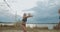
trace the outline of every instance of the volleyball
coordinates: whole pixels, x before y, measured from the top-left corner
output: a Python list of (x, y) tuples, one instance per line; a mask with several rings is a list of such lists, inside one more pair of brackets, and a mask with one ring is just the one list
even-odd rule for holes
[(30, 13), (28, 13), (28, 16), (32, 16), (32, 14)]

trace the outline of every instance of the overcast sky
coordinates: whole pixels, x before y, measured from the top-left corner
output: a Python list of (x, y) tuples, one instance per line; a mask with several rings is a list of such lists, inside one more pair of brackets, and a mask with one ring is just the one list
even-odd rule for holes
[(5, 0), (7, 1), (0, 0), (0, 22), (15, 22), (15, 16), (17, 11), (17, 19), (19, 20), (20, 19), (21, 21), (22, 17), (22, 16), (24, 12), (26, 13), (30, 13), (34, 16), (30, 18), (29, 17), (27, 23), (58, 23), (59, 22), (58, 19), (59, 15), (58, 17), (58, 9), (60, 9), (60, 2), (59, 4), (60, 0)]

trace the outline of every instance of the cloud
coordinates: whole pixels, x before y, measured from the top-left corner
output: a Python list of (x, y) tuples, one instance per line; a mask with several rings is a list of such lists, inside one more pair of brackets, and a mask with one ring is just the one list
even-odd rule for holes
[[(1, 17), (3, 12), (3, 15), (4, 19), (8, 19), (11, 15), (12, 17), (11, 16), (10, 20), (13, 16), (14, 18), (17, 12), (17, 14), (19, 18), (22, 14), (23, 15), (24, 12), (28, 13), (32, 13), (34, 17), (28, 19), (28, 22), (31, 23), (36, 23), (40, 22), (38, 23), (50, 21), (53, 22), (55, 21), (56, 23), (58, 19), (58, 12), (57, 11), (59, 6), (60, 8), (59, 4), (60, 6), (59, 1), (60, 0), (7, 0), (7, 2), (10, 6), (10, 8), (7, 7), (5, 3), (5, 6), (1, 7), (0, 10), (1, 14), (0, 12)], [(7, 17), (8, 15), (8, 18), (5, 18)], [(14, 3), (12, 3), (13, 1)], [(17, 2), (15, 2), (15, 1), (16, 1)], [(2, 17), (2, 19), (3, 19), (3, 18)], [(5, 17), (4, 17), (4, 16), (5, 16)]]
[(59, 0), (58, 1), (56, 0), (51, 0), (49, 6), (50, 10), (52, 8), (60, 5), (59, 2)]
[[(46, 23), (44, 22), (49, 23), (55, 23), (59, 22), (58, 19), (59, 15), (58, 17), (58, 10), (60, 6), (59, 7), (59, 2), (58, 1), (60, 0), (56, 1), (58, 0), (50, 0), (45, 2), (44, 0), (43, 1), (39, 1), (37, 2), (37, 6), (27, 10), (31, 10), (35, 11), (34, 19), (33, 17), (32, 19), (34, 20), (30, 20), (30, 22), (33, 21), (36, 23), (38, 22), (39, 23)], [(47, 6), (46, 7), (46, 5), (47, 5)]]
[[(1, 15), (0, 17), (2, 17), (2, 19), (1, 20), (4, 20), (4, 19), (8, 21), (9, 17), (11, 21), (11, 18), (13, 18), (13, 20), (16, 14), (17, 14), (17, 16), (20, 16), (23, 15), (24, 12), (26, 12), (26, 13), (34, 13), (34, 11), (22, 11), (33, 7), (37, 5), (35, 4), (37, 0), (29, 0), (29, 1), (27, 0), (26, 1), (24, 0), (24, 1), (23, 0), (17, 0), (17, 1), (16, 0), (6, 0), (6, 2), (8, 3), (9, 6), (10, 6), (10, 9), (4, 1), (0, 0), (1, 2), (0, 5), (2, 5), (2, 6), (0, 6), (0, 11), (1, 12), (0, 15)], [(15, 2), (13, 3), (13, 2)], [(11, 16), (13, 16), (11, 17)], [(16, 2), (15, 1), (16, 1)], [(3, 4), (4, 3), (4, 4)]]
[[(38, 0), (7, 0), (7, 2), (10, 5), (11, 9), (10, 9), (10, 13), (15, 14), (17, 12), (17, 15), (20, 15), (21, 16), (24, 13), (24, 11), (26, 12), (25, 10), (29, 9), (36, 6), (36, 3)], [(32, 12), (32, 11), (30, 11), (31, 12), (27, 11), (27, 12), (29, 12), (29, 13)], [(11, 2), (13, 1), (14, 3)], [(16, 1), (15, 3), (14, 1)], [(23, 10), (24, 10), (24, 11)]]

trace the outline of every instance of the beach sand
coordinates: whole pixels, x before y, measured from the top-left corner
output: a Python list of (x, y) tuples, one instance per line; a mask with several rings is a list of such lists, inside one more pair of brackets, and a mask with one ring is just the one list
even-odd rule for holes
[[(59, 30), (34, 30), (36, 31), (33, 30), (31, 31), (27, 31), (30, 32), (60, 32)], [(21, 30), (0, 30), (0, 32), (24, 32)]]
[[(17, 27), (0, 27), (0, 32), (23, 32), (21, 28)], [(27, 28), (27, 32), (60, 32), (60, 30), (52, 29), (54, 30), (42, 29), (37, 28), (39, 29), (34, 28), (30, 29), (32, 28)]]

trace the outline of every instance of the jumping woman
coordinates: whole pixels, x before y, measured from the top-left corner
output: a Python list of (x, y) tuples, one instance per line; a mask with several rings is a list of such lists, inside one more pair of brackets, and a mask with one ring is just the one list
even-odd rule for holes
[(28, 17), (26, 13), (24, 13), (23, 16), (22, 22), (21, 27), (22, 25), (23, 32), (27, 32), (26, 26), (27, 18), (32, 17), (32, 14), (31, 16), (29, 12)]

